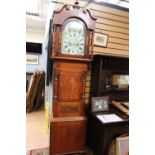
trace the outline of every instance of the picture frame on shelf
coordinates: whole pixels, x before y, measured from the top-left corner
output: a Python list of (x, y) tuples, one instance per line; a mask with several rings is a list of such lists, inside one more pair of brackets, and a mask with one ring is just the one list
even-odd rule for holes
[(91, 111), (94, 112), (108, 111), (109, 109), (109, 96), (106, 96), (102, 97), (92, 97), (91, 100)]
[(95, 33), (94, 36), (94, 45), (103, 47), (107, 47), (108, 39), (109, 36), (106, 34)]
[(129, 85), (129, 75), (125, 74), (124, 75), (122, 74), (113, 74), (112, 77), (112, 85), (119, 88), (123, 88), (126, 89), (124, 88), (128, 89)]

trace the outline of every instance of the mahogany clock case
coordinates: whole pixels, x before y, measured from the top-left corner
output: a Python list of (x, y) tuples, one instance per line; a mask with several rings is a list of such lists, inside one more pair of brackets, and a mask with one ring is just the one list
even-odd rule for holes
[[(60, 11), (54, 11), (53, 18), (53, 22), (52, 29), (53, 27), (52, 42), (52, 50), (51, 57), (54, 63), (54, 69), (53, 67), (54, 77), (54, 82), (53, 113), (53, 117), (80, 116), (84, 115), (84, 95), (85, 91), (86, 75), (88, 70), (89, 62), (92, 61), (93, 36), (96, 22), (96, 18), (93, 18), (88, 10), (81, 9), (79, 6), (75, 5), (71, 8), (69, 5), (64, 5)], [(80, 34), (80, 40), (82, 40), (82, 43), (77, 41)], [(78, 26), (80, 27), (76, 27), (76, 23)], [(78, 51), (80, 53), (75, 53)], [(67, 49), (64, 48), (67, 46)], [(84, 54), (83, 52), (84, 49)]]
[(92, 62), (93, 41), (94, 31), (95, 27), (96, 19), (91, 16), (89, 10), (85, 10), (76, 5), (71, 7), (64, 5), (60, 11), (54, 11), (53, 16), (51, 28), (52, 28), (52, 45), (51, 58), (53, 62), (53, 107), (52, 118), (50, 122), (50, 155), (62, 154), (71, 153), (77, 153), (83, 151), (85, 146), (85, 142), (87, 121), (84, 110), (85, 89), (86, 85), (86, 77), (91, 60)]
[[(54, 11), (52, 29), (53, 27), (52, 40), (52, 50), (51, 57), (53, 61), (54, 65), (53, 70), (54, 74), (54, 78), (53, 82), (54, 86), (53, 94), (53, 116), (56, 117), (83, 116), (84, 114), (84, 106), (86, 75), (88, 71), (89, 62), (92, 61), (93, 36), (96, 22), (96, 18), (93, 18), (88, 10), (81, 9), (79, 6), (75, 5), (72, 8), (65, 4), (60, 11)], [(75, 27), (77, 23), (78, 27)], [(79, 39), (79, 34), (80, 36), (80, 42)]]

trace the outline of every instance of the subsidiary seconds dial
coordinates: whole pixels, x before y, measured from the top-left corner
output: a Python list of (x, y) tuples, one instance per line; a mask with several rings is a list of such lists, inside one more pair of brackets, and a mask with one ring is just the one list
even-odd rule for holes
[(84, 55), (85, 47), (85, 33), (84, 24), (80, 21), (76, 19), (77, 20), (71, 20), (68, 22), (67, 23), (64, 28), (62, 34), (62, 43), (61, 52), (62, 54), (71, 55), (79, 55), (83, 56)]

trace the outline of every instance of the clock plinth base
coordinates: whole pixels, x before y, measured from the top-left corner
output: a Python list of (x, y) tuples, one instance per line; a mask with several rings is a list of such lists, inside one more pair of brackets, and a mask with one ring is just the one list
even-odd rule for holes
[(80, 153), (84, 152), (85, 146), (85, 140), (86, 128), (86, 124), (87, 120), (85, 116), (81, 116), (79, 117), (62, 117), (52, 118), (50, 124), (50, 155), (66, 154), (73, 153)]

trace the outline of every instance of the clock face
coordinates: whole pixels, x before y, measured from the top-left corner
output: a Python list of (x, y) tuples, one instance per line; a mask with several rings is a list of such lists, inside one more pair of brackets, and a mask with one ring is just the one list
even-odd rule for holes
[(80, 20), (76, 19), (72, 20), (74, 19), (69, 19), (63, 30), (62, 35), (62, 43), (61, 52), (62, 54), (71, 55), (75, 55), (84, 56), (85, 52), (85, 29), (84, 25)]

